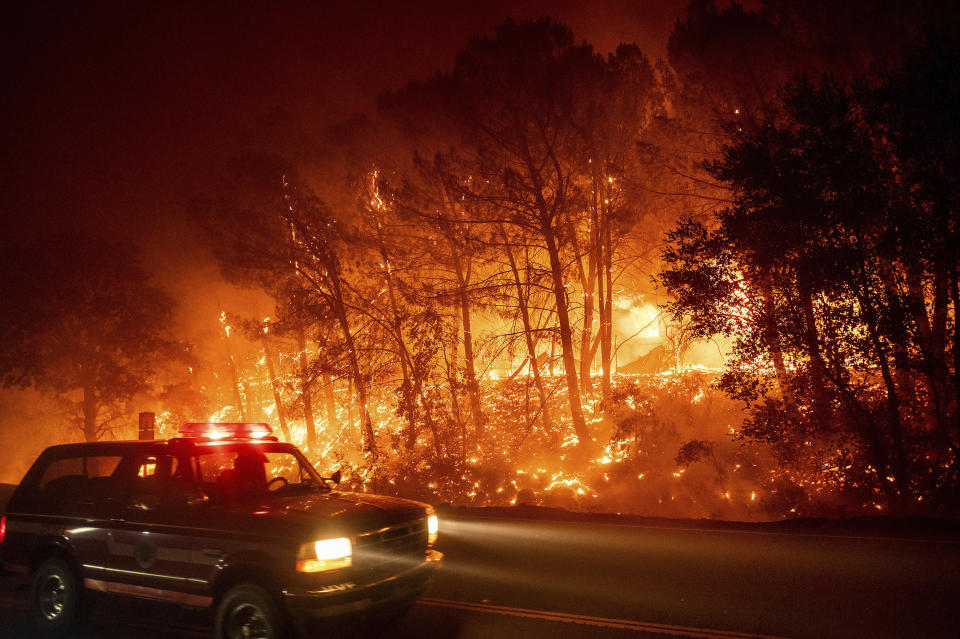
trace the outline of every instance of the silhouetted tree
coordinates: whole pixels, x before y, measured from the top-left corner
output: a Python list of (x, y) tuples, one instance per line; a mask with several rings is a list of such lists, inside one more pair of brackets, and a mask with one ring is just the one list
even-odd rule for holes
[(188, 358), (187, 348), (173, 340), (169, 334), (172, 300), (151, 283), (130, 249), (93, 237), (47, 236), (29, 244), (8, 247), (2, 253), (2, 297), (5, 301), (0, 312), (0, 368), (5, 386), (31, 387), (60, 393), (77, 411), (74, 416), (88, 442), (126, 424), (121, 419), (133, 419), (134, 410), (126, 403), (151, 389), (157, 373), (166, 362), (179, 360), (186, 369)]
[(751, 415), (741, 435), (773, 443), (787, 459), (801, 460), (811, 454), (811, 440), (834, 442), (826, 448), (859, 461), (848, 467), (854, 488), (866, 482), (884, 492), (890, 502), (903, 508), (915, 497), (944, 501), (957, 490), (960, 435), (958, 431), (954, 347), (945, 336), (956, 333), (957, 305), (950, 302), (950, 282), (956, 279), (956, 186), (946, 176), (957, 168), (957, 125), (942, 114), (959, 105), (957, 88), (940, 82), (958, 68), (956, 50), (939, 50), (876, 85), (797, 80), (783, 90), (774, 116), (724, 149), (723, 159), (707, 165), (712, 176), (732, 186), (732, 205), (717, 213), (712, 226), (689, 220), (672, 231), (661, 281), (677, 296), (671, 312), (690, 318), (700, 337), (721, 334), (735, 338), (734, 353), (721, 384), (728, 393), (747, 402)]

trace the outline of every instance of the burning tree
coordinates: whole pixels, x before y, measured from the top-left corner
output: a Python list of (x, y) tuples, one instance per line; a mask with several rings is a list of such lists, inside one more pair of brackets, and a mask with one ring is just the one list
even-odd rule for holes
[[(475, 39), (460, 55), (452, 73), (383, 98), (381, 108), (415, 134), (414, 146), (434, 151), (431, 171), (442, 173), (448, 201), (470, 213), (460, 218), (461, 227), (475, 227), (474, 235), (489, 247), (488, 269), (502, 269), (501, 291), (513, 291), (511, 305), (521, 326), (527, 364), (536, 384), (545, 430), (554, 428), (541, 375), (544, 363), (553, 361), (538, 352), (544, 342), (559, 343), (569, 413), (576, 438), (586, 446), (592, 439), (583, 410), (583, 397), (592, 394), (591, 368), (599, 348), (605, 388), (608, 392), (612, 357), (613, 287), (623, 269), (615, 255), (628, 249), (623, 240), (639, 219), (633, 144), (658, 109), (661, 99), (650, 64), (636, 48), (624, 46), (606, 60), (587, 45), (574, 45), (569, 28), (544, 21), (502, 24), (493, 38)], [(593, 319), (599, 308), (600, 329), (594, 334)], [(457, 145), (455, 155), (442, 149), (444, 143)], [(572, 301), (578, 283), (583, 304)], [(425, 113), (430, 113), (432, 125), (423, 125)]]
[(583, 413), (573, 340), (574, 332), (566, 286), (567, 274), (563, 254), (570, 250), (572, 238), (567, 231), (568, 219), (573, 215), (580, 194), (575, 177), (582, 159), (574, 125), (577, 118), (575, 92), (569, 71), (578, 64), (591, 64), (594, 60), (590, 48), (574, 46), (569, 29), (544, 21), (519, 25), (508, 22), (498, 29), (495, 39), (475, 39), (460, 56), (451, 77), (458, 99), (451, 113), (466, 133), (468, 146), (475, 158), (476, 182), (491, 186), (491, 191), (472, 188), (467, 180), (460, 182), (464, 195), (490, 204), (493, 219), (509, 228), (525, 231), (546, 257), (562, 355), (570, 414), (578, 440), (586, 445), (590, 436)]
[(354, 313), (367, 304), (365, 296), (356, 296), (352, 275), (362, 262), (349, 254), (355, 232), (304, 184), (300, 182), (278, 162), (265, 158), (252, 158), (235, 164), (235, 174), (246, 180), (245, 202), (224, 202), (212, 211), (211, 228), (218, 239), (217, 245), (223, 262), (233, 271), (262, 284), (289, 305), (291, 311), (283, 315), (293, 322), (301, 356), (299, 362), (304, 410), (312, 414), (312, 404), (308, 403), (310, 380), (306, 350), (306, 323), (333, 325), (337, 329), (345, 373), (355, 387), (360, 415), (360, 431), (364, 449), (372, 451), (376, 446), (369, 406), (370, 375), (361, 356), (365, 343), (358, 341)]
[[(453, 403), (458, 422), (463, 422), (456, 390), (461, 374), (467, 395), (476, 440), (481, 437), (485, 418), (483, 413), (477, 367), (477, 340), (474, 334), (474, 312), (483, 305), (492, 292), (491, 283), (478, 277), (484, 258), (484, 244), (475, 223), (479, 214), (471, 203), (465, 201), (456, 187), (457, 177), (464, 172), (461, 160), (452, 152), (438, 155), (430, 162), (414, 154), (414, 168), (406, 177), (393, 202), (397, 214), (412, 223), (424, 226), (407, 239), (430, 258), (418, 271), (427, 277), (421, 292), (439, 303), (453, 308), (460, 337), (451, 341), (452, 357), (446, 357), (444, 362)], [(462, 369), (458, 364), (458, 343), (462, 339)]]

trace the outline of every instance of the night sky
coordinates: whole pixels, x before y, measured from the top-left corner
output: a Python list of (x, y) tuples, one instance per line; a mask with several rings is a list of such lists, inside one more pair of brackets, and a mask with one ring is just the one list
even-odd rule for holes
[(454, 56), (473, 35), (488, 33), (508, 16), (521, 19), (547, 15), (571, 25), (578, 39), (584, 38), (606, 51), (622, 41), (636, 41), (653, 57), (661, 56), (670, 30), (686, 4), (681, 0), (609, 0), (602, 2), (377, 3), (369, 2), (273, 3), (156, 3), (150, 8), (141, 3), (101, 3), (14, 8), (4, 20), (5, 97), (3, 107), (3, 208), (12, 219), (29, 219), (25, 229), (19, 221), (8, 233), (31, 232), (38, 228), (97, 229), (125, 238), (164, 242), (164, 235), (180, 236), (184, 202), (205, 192), (205, 179), (227, 159), (252, 148), (283, 148), (285, 136), (302, 142), (356, 112), (371, 111), (377, 94), (450, 67)]

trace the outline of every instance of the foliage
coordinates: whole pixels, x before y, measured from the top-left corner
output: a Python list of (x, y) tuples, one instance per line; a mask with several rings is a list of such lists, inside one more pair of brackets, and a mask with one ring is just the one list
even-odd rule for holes
[[(4, 385), (50, 390), (61, 396), (71, 419), (88, 440), (96, 440), (131, 417), (130, 400), (151, 390), (164, 363), (178, 363), (185, 370), (190, 357), (187, 349), (168, 338), (171, 300), (151, 283), (129, 250), (93, 237), (45, 236), (33, 243), (8, 248), (3, 254), (3, 272), (10, 274), (3, 281), (5, 302), (0, 319), (0, 364)], [(188, 384), (183, 375), (174, 375), (170, 384)]]
[[(918, 57), (901, 71), (873, 84), (797, 79), (781, 90), (776, 112), (754, 130), (741, 133), (708, 168), (712, 176), (732, 186), (732, 202), (708, 224), (691, 220), (677, 225), (663, 254), (667, 266), (660, 279), (676, 296), (670, 312), (691, 321), (692, 330), (701, 337), (720, 334), (734, 338), (733, 356), (720, 383), (727, 393), (746, 402), (750, 414), (741, 434), (746, 439), (769, 443), (787, 468), (818, 465), (835, 470), (841, 485), (875, 492), (878, 506), (904, 509), (955, 504), (959, 488), (956, 367), (957, 297), (950, 298), (958, 279), (956, 188), (943, 179), (956, 169), (957, 124), (942, 117), (959, 104), (956, 86), (937, 82), (957, 71), (957, 50), (939, 50)], [(935, 122), (937, 142), (926, 122)]]

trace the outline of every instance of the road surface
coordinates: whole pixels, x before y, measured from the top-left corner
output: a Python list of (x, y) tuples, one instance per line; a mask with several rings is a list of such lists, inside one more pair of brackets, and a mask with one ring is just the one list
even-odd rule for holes
[[(879, 536), (775, 533), (746, 529), (715, 529), (460, 517), (443, 520), (440, 546), (447, 558), (421, 603), (379, 635), (401, 639), (495, 639), (699, 637), (706, 639), (761, 637), (808, 639), (960, 638), (960, 542), (956, 539), (908, 539)], [(90, 636), (105, 639), (135, 636), (141, 639), (211, 636), (205, 614), (166, 606), (110, 600), (99, 606)], [(0, 579), (0, 637), (30, 637), (24, 592), (13, 589), (10, 579)]]

